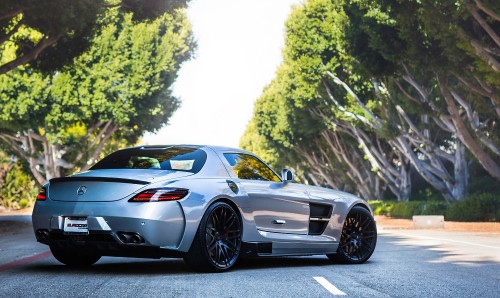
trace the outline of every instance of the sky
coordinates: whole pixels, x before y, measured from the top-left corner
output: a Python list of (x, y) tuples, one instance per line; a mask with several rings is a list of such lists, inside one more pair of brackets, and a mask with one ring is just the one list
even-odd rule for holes
[(154, 134), (148, 132), (143, 139), (143, 144), (199, 144), (238, 147), (240, 138), (252, 116), (254, 103), (261, 93), (264, 87), (271, 82), (282, 59), (281, 53), (284, 43), (284, 24), (293, 4), (299, 4), (301, 0), (192, 0), (187, 11), (197, 43), (197, 48), (194, 58), (182, 65), (178, 78), (172, 88), (174, 95), (181, 99), (181, 107), (174, 113), (168, 125)]

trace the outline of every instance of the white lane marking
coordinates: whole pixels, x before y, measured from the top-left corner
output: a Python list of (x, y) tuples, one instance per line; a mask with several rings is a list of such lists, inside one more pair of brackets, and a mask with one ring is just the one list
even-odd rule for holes
[(413, 235), (404, 233), (389, 231), (386, 230), (385, 233), (393, 234), (397, 235), (406, 236), (410, 238), (424, 239), (435, 240), (443, 242), (444, 241), (470, 245), (475, 246), (483, 247), (487, 248), (500, 249), (500, 247), (491, 246), (468, 242), (443, 238), (439, 238), (426, 236)]
[(316, 281), (332, 294), (335, 295), (345, 295), (347, 294), (343, 292), (337, 288), (327, 280), (323, 277), (313, 277)]

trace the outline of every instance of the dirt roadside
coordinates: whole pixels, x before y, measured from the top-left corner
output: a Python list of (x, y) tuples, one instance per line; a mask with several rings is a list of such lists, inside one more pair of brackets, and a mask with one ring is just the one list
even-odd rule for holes
[(34, 207), (28, 208), (17, 210), (10, 210), (6, 209), (1, 206), (0, 207), (0, 216), (4, 216), (19, 215), (31, 215)]
[[(444, 229), (435, 229), (438, 230), (443, 230), (453, 232), (500, 232), (500, 222), (457, 222), (445, 221), (444, 225)], [(386, 230), (411, 230), (415, 229), (413, 226), (413, 221), (408, 219), (397, 219), (391, 218), (384, 216), (375, 216), (376, 221), (378, 227), (381, 227)]]

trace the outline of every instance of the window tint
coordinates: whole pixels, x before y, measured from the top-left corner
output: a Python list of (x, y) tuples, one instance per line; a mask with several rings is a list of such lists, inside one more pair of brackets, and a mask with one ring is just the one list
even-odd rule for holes
[(166, 170), (185, 171), (195, 173), (199, 172), (205, 163), (207, 157), (205, 152), (199, 149), (180, 147), (160, 148), (143, 147), (139, 148), (133, 148), (117, 151), (109, 155), (92, 167), (91, 170), (104, 169), (151, 169)]
[(226, 159), (232, 167), (239, 179), (262, 180), (280, 182), (281, 180), (267, 165), (256, 158), (254, 156), (243, 154), (226, 153), (224, 155)]

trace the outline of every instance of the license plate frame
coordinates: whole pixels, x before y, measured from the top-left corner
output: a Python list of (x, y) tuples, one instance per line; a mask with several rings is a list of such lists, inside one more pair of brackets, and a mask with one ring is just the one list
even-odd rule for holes
[(75, 235), (87, 235), (89, 234), (88, 227), (88, 221), (86, 217), (81, 217), (69, 216), (64, 218), (63, 229), (64, 234)]

